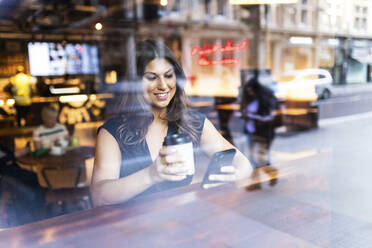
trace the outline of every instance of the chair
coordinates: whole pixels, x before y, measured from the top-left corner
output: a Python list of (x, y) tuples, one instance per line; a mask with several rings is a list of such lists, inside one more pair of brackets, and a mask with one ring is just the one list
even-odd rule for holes
[(49, 190), (46, 194), (45, 198), (49, 212), (53, 216), (86, 209), (92, 208), (93, 205), (90, 196), (89, 187), (77, 187), (82, 178), (82, 168), (79, 166), (60, 166), (58, 167), (45, 167), (41, 169), (41, 175), (47, 186)]

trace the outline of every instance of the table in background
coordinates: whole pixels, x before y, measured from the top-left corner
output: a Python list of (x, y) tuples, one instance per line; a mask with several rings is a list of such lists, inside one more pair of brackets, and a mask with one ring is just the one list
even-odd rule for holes
[(23, 169), (31, 171), (38, 173), (38, 179), (41, 186), (47, 187), (45, 180), (40, 176), (40, 172), (42, 168), (48, 167), (52, 167), (75, 166), (80, 167), (84, 173), (81, 179), (85, 180), (86, 176), (85, 171), (85, 160), (94, 157), (94, 147), (86, 146), (81, 146), (77, 147), (68, 147), (66, 152), (61, 155), (55, 155), (47, 154), (43, 156), (39, 157), (34, 157), (30, 154), (21, 157), (17, 159), (17, 164)]

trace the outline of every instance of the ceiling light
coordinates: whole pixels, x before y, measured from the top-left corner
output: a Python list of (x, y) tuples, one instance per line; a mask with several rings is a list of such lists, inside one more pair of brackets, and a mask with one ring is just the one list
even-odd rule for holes
[(15, 99), (8, 99), (6, 103), (8, 104), (6, 105), (10, 105), (10, 106), (15, 104)]
[(95, 29), (99, 31), (102, 30), (103, 26), (102, 24), (98, 22), (99, 23), (96, 23), (94, 27), (95, 27)]
[(54, 86), (50, 86), (49, 89), (52, 94), (67, 94), (80, 93), (80, 89), (78, 87), (74, 87), (58, 88), (54, 88)]
[(64, 95), (66, 96), (61, 96), (60, 95), (59, 100), (61, 103), (72, 102), (82, 102), (87, 100), (88, 98), (88, 96), (86, 95)]

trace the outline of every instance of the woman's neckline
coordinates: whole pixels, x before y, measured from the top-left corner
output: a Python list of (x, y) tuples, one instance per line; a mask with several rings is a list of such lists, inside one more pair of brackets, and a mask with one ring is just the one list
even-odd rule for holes
[[(146, 134), (144, 141), (146, 150), (149, 157), (152, 162), (156, 161), (155, 160), (158, 155), (159, 154), (155, 154), (155, 157), (152, 156), (149, 145), (148, 146), (148, 142), (146, 136), (147, 136)], [(170, 125), (168, 122), (167, 125), (165, 135), (164, 137), (170, 134), (171, 128), (170, 129)]]

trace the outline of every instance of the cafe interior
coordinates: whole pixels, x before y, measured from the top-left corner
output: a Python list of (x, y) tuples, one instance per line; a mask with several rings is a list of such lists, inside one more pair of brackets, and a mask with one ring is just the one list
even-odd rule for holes
[[(222, 135), (231, 139), (243, 139), (244, 143), (237, 148), (246, 151), (239, 101), (241, 79), (246, 81), (252, 71), (252, 64), (249, 57), (251, 35), (242, 35), (234, 29), (232, 39), (226, 39), (226, 30), (207, 25), (209, 21), (180, 23), (170, 18), (164, 19), (167, 8), (167, 1), (146, 0), (141, 1), (127, 0), (79, 0), (75, 1), (41, 0), (0, 0), (0, 126), (1, 166), (9, 175), (1, 174), (0, 217), (0, 229), (10, 229), (25, 225), (32, 231), (31, 223), (41, 223), (48, 234), (37, 241), (37, 245), (47, 244), (61, 233), (58, 228), (60, 220), (73, 229), (68, 233), (79, 232), (80, 222), (76, 222), (73, 216), (79, 216), (83, 222), (90, 218), (96, 220), (88, 224), (113, 223), (118, 218), (127, 218), (127, 212), (142, 215), (153, 206), (164, 207), (169, 203), (184, 209), (188, 202), (207, 196), (206, 191), (197, 196), (194, 190), (198, 190), (209, 160), (203, 153), (197, 151), (196, 162), (205, 165), (197, 168), (191, 186), (193, 190), (180, 196), (174, 190), (164, 193), (158, 197), (150, 198), (151, 204), (143, 206), (137, 210), (136, 205), (148, 201), (138, 198), (124, 206), (119, 205), (110, 210), (104, 207), (95, 209), (91, 197), (90, 186), (93, 171), (97, 129), (115, 114), (117, 98), (134, 77), (135, 43), (150, 38), (162, 41), (168, 45), (184, 67), (186, 74), (185, 88), (188, 106), (206, 115), (217, 128)], [(233, 49), (234, 57), (218, 54), (214, 60), (201, 55), (215, 46), (216, 41), (222, 50), (227, 47)], [(89, 234), (91, 238), (98, 230), (100, 235), (107, 235), (105, 242), (113, 246), (120, 238), (108, 235), (111, 231), (100, 226), (97, 230), (90, 229)], [(202, 38), (195, 41), (192, 32), (195, 27), (199, 30), (212, 28), (216, 37)], [(62, 134), (63, 138), (45, 148), (39, 145), (43, 136)], [(210, 206), (201, 204), (185, 210), (189, 213), (182, 217), (193, 219), (192, 212), (206, 213)], [(308, 128), (316, 127), (316, 114), (313, 108), (312, 116), (303, 123)], [(41, 127), (54, 118), (56, 129), (47, 133)], [(155, 225), (162, 217), (158, 219), (147, 220), (142, 217), (138, 220), (143, 225)], [(23, 238), (16, 235), (13, 241), (25, 245), (33, 237)], [(73, 244), (74, 236), (61, 245)], [(79, 238), (80, 245), (84, 246), (90, 243)], [(226, 130), (229, 119), (233, 124), (230, 130)], [(169, 221), (167, 231), (175, 223)], [(128, 226), (135, 223), (128, 217)], [(97, 242), (95, 246), (108, 245)], [(216, 198), (221, 197), (216, 189)], [(239, 192), (234, 195), (240, 197)], [(57, 219), (66, 216), (66, 219)]]
[[(132, 79), (133, 48), (136, 42), (149, 38), (159, 39), (167, 43), (178, 58), (182, 60), (181, 40), (177, 34), (179, 29), (186, 29), (177, 23), (166, 22), (160, 23), (159, 19), (165, 7), (158, 1), (123, 1), (119, 0), (101, 1), (82, 0), (78, 1), (13, 0), (0, 2), (0, 131), (2, 152), (12, 157), (11, 161), (4, 160), (3, 168), (18, 167), (12, 174), (19, 175), (22, 181), (7, 182), (5, 175), (2, 180), (1, 203), (1, 227), (12, 227), (92, 208), (93, 206), (89, 190), (94, 162), (94, 151), (98, 127), (114, 114), (115, 97), (122, 87)], [(214, 106), (214, 96), (221, 96), (222, 103), (234, 101), (238, 93), (239, 69), (235, 66), (227, 66), (222, 73), (222, 83), (213, 92), (213, 79), (207, 77), (217, 71), (213, 67), (198, 69), (201, 75), (207, 75), (204, 80), (210, 80), (199, 88), (196, 77), (189, 77), (185, 87), (189, 97), (189, 106), (205, 113), (218, 125), (218, 119)], [(36, 145), (35, 135), (43, 125), (48, 118), (55, 118), (58, 125), (63, 126), (66, 137), (46, 149)], [(28, 191), (32, 196), (24, 198), (18, 191)], [(27, 103), (22, 102), (22, 94), (29, 98)], [(232, 83), (228, 84), (229, 76), (234, 79)], [(24, 88), (29, 91), (25, 93), (19, 92)], [(241, 44), (246, 47), (247, 42), (243, 40)], [(31, 180), (32, 188), (27, 185)], [(20, 89), (14, 91), (15, 85)], [(25, 209), (25, 205), (33, 206)], [(49, 111), (45, 111), (46, 105)]]

